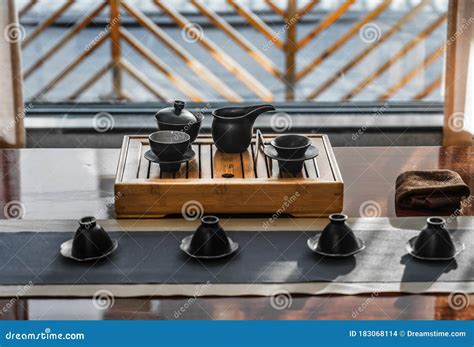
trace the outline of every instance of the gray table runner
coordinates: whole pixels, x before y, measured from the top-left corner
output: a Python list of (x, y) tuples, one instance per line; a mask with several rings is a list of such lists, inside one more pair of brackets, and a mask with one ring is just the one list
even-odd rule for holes
[(466, 244), (466, 249), (456, 260), (445, 262), (425, 262), (417, 260), (406, 254), (405, 242), (419, 232), (402, 230), (368, 231), (359, 230), (355, 233), (365, 240), (367, 248), (364, 252), (348, 259), (332, 259), (320, 257), (309, 250), (306, 245), (307, 238), (316, 234), (293, 231), (256, 232), (236, 231), (227, 233), (241, 246), (234, 256), (216, 261), (200, 261), (190, 258), (179, 249), (180, 240), (191, 233), (185, 232), (112, 232), (111, 236), (119, 241), (119, 249), (108, 259), (90, 263), (78, 263), (59, 255), (60, 244), (73, 236), (72, 232), (33, 232), (0, 233), (0, 285), (12, 285), (30, 283), (43, 284), (192, 284), (209, 282), (218, 284), (247, 283), (295, 283), (318, 282), (349, 283), (434, 282), (474, 282), (474, 232), (460, 229), (452, 235)]

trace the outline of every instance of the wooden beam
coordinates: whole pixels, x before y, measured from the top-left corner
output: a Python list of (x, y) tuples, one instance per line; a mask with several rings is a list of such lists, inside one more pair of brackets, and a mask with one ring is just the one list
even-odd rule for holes
[(55, 11), (47, 18), (42, 22), (23, 40), (22, 44), (22, 48), (26, 47), (38, 36), (45, 30), (49, 27), (66, 12), (68, 8), (74, 4), (74, 0), (67, 0), (62, 6)]
[(0, 41), (0, 77), (3, 86), (0, 90), (0, 148), (20, 148), (25, 146), (25, 138), (24, 121), (25, 111), (23, 103), (21, 67), (21, 51), (20, 46), (23, 33), (24, 30), (19, 23), (14, 0), (5, 0), (0, 2), (0, 32), (4, 35)]
[[(213, 58), (230, 72), (252, 91), (261, 99), (268, 102), (273, 100), (272, 92), (255, 77), (245, 69), (233, 58), (228, 54), (218, 45), (206, 37), (203, 32), (195, 32), (199, 29), (196, 29), (194, 33), (196, 42), (203, 46)], [(170, 6), (158, 0), (153, 0), (154, 4), (157, 6), (177, 24), (183, 31), (193, 27), (193, 23), (192, 23), (178, 12)]]
[(156, 96), (159, 100), (164, 102), (169, 99), (162, 94), (159, 86), (155, 84), (147, 78), (147, 76), (137, 69), (130, 63), (125, 59), (122, 58), (120, 64), (124, 69), (126, 71), (146, 89)]
[(69, 100), (74, 101), (84, 92), (97, 82), (104, 75), (113, 67), (113, 64), (114, 63), (110, 62), (97, 71), (87, 80), (68, 97)]
[(391, 37), (397, 33), (421, 11), (423, 7), (429, 4), (432, 0), (423, 0), (417, 5), (401, 18), (388, 30), (381, 35), (379, 39), (374, 42), (360, 53), (356, 55), (356, 57), (347, 63), (336, 72), (332, 74), (332, 76), (315, 89), (307, 96), (307, 100), (315, 99), (336, 82), (340, 77), (348, 72), (362, 61), (372, 52), (378, 47), (379, 47)]
[(305, 6), (298, 11), (298, 17), (302, 17), (311, 11), (315, 5), (319, 3), (320, 0), (310, 0)]
[(346, 0), (342, 5), (332, 12), (323, 20), (311, 30), (309, 34), (308, 34), (302, 39), (297, 43), (298, 50), (302, 49), (308, 44), (317, 36), (323, 31), (330, 27), (333, 23), (337, 21), (355, 2), (355, 0)]
[(366, 24), (370, 23), (387, 9), (391, 3), (391, 0), (385, 0), (372, 11), (367, 14), (364, 18), (357, 22), (346, 32), (325, 50), (301, 71), (297, 75), (297, 80), (301, 80), (303, 78), (319, 65), (326, 59), (334, 53), (347, 42), (355, 35), (360, 32), (361, 28)]
[(228, 3), (234, 8), (237, 13), (247, 20), (247, 22), (257, 30), (269, 40), (273, 42), (276, 47), (283, 49), (284, 45), (283, 41), (279, 37), (278, 33), (274, 32), (260, 17), (251, 11), (235, 2), (235, 0), (227, 0)]
[(60, 72), (49, 82), (36, 94), (32, 98), (33, 100), (37, 100), (43, 97), (47, 93), (51, 90), (72, 71), (79, 65), (98, 48), (110, 37), (110, 33), (106, 33), (95, 41), (90, 45), (90, 49), (84, 51), (71, 62)]
[(474, 1), (450, 1), (448, 10), (447, 62), (445, 74), (446, 78), (445, 83), (445, 111), (443, 131), (443, 145), (448, 146), (473, 146), (474, 120), (474, 75)]
[(346, 101), (351, 99), (365, 89), (366, 87), (390, 68), (398, 61), (411, 51), (414, 47), (424, 40), (436, 29), (446, 20), (446, 14), (441, 14), (436, 20), (431, 23), (420, 33), (410, 41), (402, 47), (399, 51), (395, 53), (383, 64), (375, 71), (367, 77), (348, 93), (343, 97), (343, 100)]
[(442, 85), (443, 80), (443, 76), (440, 76), (434, 80), (421, 91), (416, 94), (413, 98), (413, 100), (422, 100), (428, 96), (436, 90)]
[(25, 80), (47, 61), (78, 33), (89, 25), (94, 19), (97, 16), (103, 11), (106, 6), (105, 1), (96, 8), (90, 13), (85, 16), (82, 20), (77, 23), (68, 31), (51, 47), (38, 59), (30, 66), (24, 71), (23, 76)]
[(239, 102), (243, 100), (233, 89), (228, 86), (218, 77), (203, 64), (196, 59), (182, 46), (172, 38), (162, 29), (158, 26), (138, 9), (129, 3), (123, 2), (122, 6), (140, 25), (149, 30), (151, 34), (155, 36), (159, 40), (181, 60), (182, 60), (191, 71), (211, 87), (218, 93), (229, 101), (234, 102)]
[(380, 102), (388, 99), (398, 92), (402, 88), (407, 84), (420, 73), (426, 70), (429, 65), (430, 65), (443, 56), (445, 46), (443, 44), (426, 57), (422, 63), (418, 65), (413, 68), (401, 78), (398, 82), (388, 89), (377, 98)]
[(225, 33), (244, 50), (265, 70), (281, 80), (282, 75), (273, 61), (266, 56), (261, 52), (249, 41), (215, 12), (210, 8), (206, 6), (199, 0), (191, 0), (191, 3), (204, 15), (210, 20), (210, 22)]
[(37, 4), (38, 0), (30, 0), (24, 7), (19, 10), (19, 15), (18, 15), (20, 18), (27, 14), (33, 7)]
[(191, 85), (178, 74), (169, 67), (165, 62), (160, 59), (137, 39), (129, 33), (123, 26), (120, 30), (122, 38), (144, 58), (165, 76), (179, 90), (189, 98), (193, 101), (198, 102), (204, 102), (204, 98), (201, 96), (200, 92)]
[(285, 52), (285, 79), (284, 79), (286, 90), (286, 100), (290, 101), (295, 99), (296, 75), (296, 65), (297, 43), (297, 7), (296, 0), (288, 0), (287, 5), (287, 9), (285, 15), (285, 23), (287, 28), (286, 33), (286, 38), (284, 50)]
[(285, 11), (282, 9), (271, 0), (265, 0), (266, 3), (274, 12), (282, 17), (285, 15)]
[(122, 91), (122, 85), (121, 60), (121, 36), (119, 31), (121, 24), (121, 13), (120, 15), (121, 0), (110, 0), (109, 3), (110, 8), (109, 21), (108, 27), (109, 26), (111, 42), (111, 49), (113, 65), (112, 70), (112, 85), (115, 96), (118, 100), (123, 100)]

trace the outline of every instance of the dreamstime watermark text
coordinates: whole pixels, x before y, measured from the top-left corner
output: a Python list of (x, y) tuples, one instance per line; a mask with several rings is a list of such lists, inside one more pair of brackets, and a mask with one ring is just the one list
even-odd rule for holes
[(75, 332), (71, 333), (53, 333), (50, 328), (46, 328), (44, 331), (38, 332), (32, 333), (34, 332), (16, 332), (10, 331), (5, 334), (5, 339), (8, 340), (19, 341), (30, 340), (34, 341), (57, 340), (85, 340), (85, 333), (79, 333)]
[(382, 117), (386, 110), (390, 107), (387, 101), (382, 106), (375, 109), (373, 114), (371, 118), (361, 127), (356, 132), (352, 134), (352, 140), (355, 141), (362, 135), (366, 132), (366, 130), (372, 126), (381, 115)]
[(270, 40), (266, 42), (262, 49), (266, 53), (270, 47), (274, 46), (277, 41), (293, 26), (297, 23), (300, 18), (300, 14), (294, 14), (296, 15), (286, 21), (282, 28), (275, 33)]
[(285, 195), (284, 200), (281, 206), (268, 220), (263, 222), (263, 228), (266, 229), (274, 223), (276, 219), (278, 219), (282, 214), (286, 212), (289, 208), (300, 196), (300, 195), (299, 191), (294, 192), (290, 197), (286, 196)]
[(109, 33), (112, 28), (113, 27), (119, 23), (121, 19), (121, 14), (119, 14), (119, 15), (112, 19), (100, 33), (91, 41), (89, 43), (85, 48), (86, 52), (90, 51), (99, 41)]
[(193, 305), (194, 305), (198, 297), (203, 295), (209, 288), (212, 284), (208, 281), (207, 280), (206, 284), (201, 285), (196, 291), (193, 296), (186, 300), (184, 304), (180, 306), (177, 310), (174, 311), (173, 315), (175, 319), (177, 319), (188, 309)]
[(20, 298), (21, 297), (25, 295), (31, 288), (34, 285), (32, 281), (29, 281), (28, 284), (24, 285), (25, 286), (20, 287), (15, 296), (10, 299), (6, 304), (4, 304), (0, 311), (0, 317), (1, 317), (7, 314), (11, 309), (15, 307), (15, 305)]

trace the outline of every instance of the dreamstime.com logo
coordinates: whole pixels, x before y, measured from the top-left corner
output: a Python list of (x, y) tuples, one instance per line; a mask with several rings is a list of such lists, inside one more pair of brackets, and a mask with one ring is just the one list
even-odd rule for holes
[(380, 204), (375, 201), (371, 200), (362, 203), (359, 209), (359, 215), (362, 217), (380, 217), (382, 213), (382, 210)]
[(29, 340), (36, 341), (41, 341), (45, 340), (49, 341), (54, 340), (85, 340), (85, 333), (60, 333), (52, 332), (50, 328), (45, 328), (44, 331), (34, 333), (30, 332), (19, 332), (21, 333), (15, 332), (10, 331), (4, 334), (6, 340), (20, 341)]
[(93, 123), (93, 127), (97, 132), (102, 133), (109, 131), (113, 129), (115, 124), (114, 118), (110, 113), (106, 112), (100, 112), (94, 116), (92, 121)]
[(292, 125), (292, 120), (289, 114), (284, 112), (277, 112), (272, 115), (270, 122), (271, 128), (274, 132), (275, 132), (279, 133), (287, 131), (291, 129)]
[(193, 221), (201, 219), (204, 213), (204, 209), (202, 204), (198, 201), (194, 200), (192, 200), (185, 202), (182, 206), (181, 211), (183, 218), (188, 221)]
[(453, 292), (449, 294), (448, 299), (448, 304), (451, 309), (456, 310), (462, 310), (468, 308), (470, 305), (470, 296), (467, 292), (461, 291), (456, 291), (458, 292)]
[(204, 33), (203, 29), (199, 24), (193, 23), (188, 23), (182, 28), (181, 33), (183, 40), (189, 43), (193, 43), (199, 41), (203, 38)]
[(454, 132), (459, 132), (463, 131), (464, 127), (464, 120), (465, 118), (464, 113), (460, 112), (454, 112), (448, 119), (448, 128)]
[(288, 308), (291, 307), (292, 301), (292, 297), (290, 293), (288, 291), (284, 290), (280, 290), (275, 292), (270, 296), (270, 303), (272, 307), (273, 308), (280, 311)]
[(115, 301), (115, 299), (113, 293), (107, 290), (103, 289), (100, 290), (94, 293), (92, 300), (93, 305), (96, 309), (101, 310), (106, 310), (110, 308), (114, 305)]
[(359, 32), (359, 36), (362, 41), (366, 43), (373, 43), (379, 40), (381, 36), (381, 30), (379, 26), (377, 24), (373, 23), (368, 23), (364, 25), (363, 25), (360, 30)]
[(4, 217), (7, 219), (21, 219), (24, 217), (25, 213), (25, 207), (20, 201), (14, 200), (9, 202), (4, 206)]
[(17, 23), (12, 23), (7, 25), (4, 29), (3, 35), (6, 42), (9, 43), (17, 43), (21, 42), (25, 39), (26, 35), (26, 33), (25, 29), (21, 24)]

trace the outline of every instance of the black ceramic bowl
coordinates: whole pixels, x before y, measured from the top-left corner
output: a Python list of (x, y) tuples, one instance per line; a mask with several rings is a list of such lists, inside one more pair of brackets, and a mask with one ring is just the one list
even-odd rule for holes
[(182, 125), (180, 124), (173, 124), (162, 122), (161, 122), (155, 118), (157, 123), (158, 129), (162, 131), (167, 131), (165, 130), (174, 131), (178, 131), (186, 133), (190, 136), (190, 142), (193, 143), (197, 137), (199, 133), (201, 127), (202, 117), (199, 117), (196, 121), (191, 123)]
[(190, 144), (190, 136), (184, 132), (176, 131), (158, 131), (149, 135), (149, 141), (151, 149), (156, 155), (159, 159), (165, 161), (169, 161), (180, 160), (184, 155), (188, 149)]
[(311, 140), (307, 137), (302, 135), (291, 134), (279, 136), (272, 140), (271, 144), (276, 150), (279, 156), (283, 158), (298, 158), (303, 157), (306, 151), (311, 144)]
[(194, 233), (190, 242), (188, 252), (193, 255), (198, 256), (206, 256), (211, 257), (231, 253), (232, 249), (230, 242), (224, 230), (220, 226), (218, 217), (208, 215), (210, 216), (204, 216), (201, 220), (201, 224)]
[(71, 254), (74, 258), (80, 259), (84, 259), (100, 257), (112, 250), (114, 246), (113, 242), (110, 237), (102, 227), (98, 225), (94, 217), (85, 217), (79, 220), (79, 227), (77, 230), (73, 239)]
[(422, 229), (418, 236), (412, 242), (413, 249), (412, 250), (413, 255), (420, 258), (433, 259), (451, 259), (456, 253), (456, 248), (451, 236), (446, 229), (446, 222), (444, 218), (438, 217), (428, 217), (426, 227)]
[(318, 244), (316, 249), (319, 253), (336, 256), (339, 255), (348, 255), (353, 254), (360, 250), (364, 246), (360, 239), (359, 241), (350, 227), (346, 224), (347, 216), (343, 214), (332, 214), (329, 216), (330, 222), (323, 230), (319, 238)]

